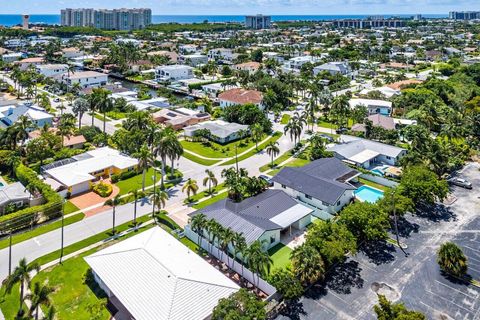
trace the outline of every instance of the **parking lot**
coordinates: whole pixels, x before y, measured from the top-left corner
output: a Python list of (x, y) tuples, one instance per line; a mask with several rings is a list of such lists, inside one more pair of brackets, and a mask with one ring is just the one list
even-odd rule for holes
[(424, 213), (419, 216), (407, 216), (402, 225), (402, 235), (401, 242), (407, 244), (407, 258), (399, 248), (387, 243), (378, 243), (362, 249), (356, 256), (337, 266), (328, 273), (326, 283), (314, 287), (305, 294), (297, 304), (293, 305), (280, 316), (278, 320), (295, 319), (376, 319), (372, 307), (378, 302), (376, 291), (386, 295), (391, 300), (404, 302), (408, 308), (418, 310), (426, 314), (428, 319), (456, 319), (471, 320), (480, 319), (480, 288), (442, 275), (436, 262), (436, 252), (441, 244), (447, 241), (453, 241), (463, 248), (469, 263), (469, 274), (473, 279), (480, 280), (480, 166), (476, 163), (466, 166), (460, 176), (472, 182), (474, 190), (468, 190), (452, 186), (452, 191), (457, 200), (449, 206), (436, 208), (433, 212)]

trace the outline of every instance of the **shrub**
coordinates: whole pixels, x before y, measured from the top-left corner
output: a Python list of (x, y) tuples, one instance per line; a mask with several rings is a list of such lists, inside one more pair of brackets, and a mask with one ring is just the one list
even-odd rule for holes
[(110, 196), (113, 191), (113, 189), (112, 185), (101, 181), (93, 186), (93, 191), (102, 197), (106, 197)]
[(137, 173), (135, 170), (131, 170), (129, 171), (123, 172), (119, 174), (115, 174), (111, 175), (111, 179), (112, 183), (116, 183), (119, 181), (125, 180), (133, 177), (137, 175)]

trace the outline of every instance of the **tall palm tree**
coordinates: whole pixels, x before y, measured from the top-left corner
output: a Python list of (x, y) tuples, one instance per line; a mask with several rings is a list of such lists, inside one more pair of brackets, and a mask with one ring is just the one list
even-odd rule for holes
[(62, 103), (58, 106), (57, 105), (57, 110), (61, 111), (60, 112), (60, 116), (63, 116), (64, 111), (66, 110), (66, 106)]
[(258, 240), (254, 241), (249, 247), (247, 251), (247, 262), (249, 267), (252, 272), (257, 275), (257, 281), (259, 281), (259, 276), (262, 275), (269, 274), (271, 266), (273, 262), (267, 252), (264, 251), (262, 243)]
[(310, 245), (303, 244), (293, 250), (291, 254), (291, 258), (293, 270), (295, 274), (301, 282), (305, 285), (310, 285), (323, 278), (325, 270), (325, 265), (323, 260), (320, 254), (316, 248)]
[(347, 95), (340, 95), (334, 98), (330, 112), (332, 116), (337, 118), (337, 123), (338, 127), (343, 127), (348, 125), (348, 118), (350, 111), (349, 99)]
[(461, 248), (452, 242), (443, 243), (437, 253), (437, 261), (442, 271), (453, 275), (457, 277), (461, 277), (465, 276), (468, 270), (467, 258), (464, 254)]
[(166, 202), (169, 198), (169, 196), (167, 192), (161, 189), (157, 189), (154, 191), (156, 192), (151, 195), (153, 206), (154, 204), (154, 208), (156, 207), (158, 210), (159, 211), (166, 206)]
[(78, 116), (78, 123), (79, 127), (77, 128), (81, 129), (83, 115), (87, 112), (89, 111), (89, 104), (87, 100), (83, 98), (77, 98), (74, 102), (72, 108), (73, 113), (77, 116)]
[(96, 109), (103, 114), (103, 132), (105, 136), (106, 134), (106, 114), (107, 112), (112, 110), (113, 108), (113, 102), (111, 98), (109, 96), (111, 92), (110, 91), (103, 88), (95, 88), (92, 93), (93, 99), (94, 104)]
[(305, 107), (305, 114), (309, 121), (311, 121), (312, 125), (311, 131), (312, 130), (313, 131), (316, 118), (315, 114), (317, 111), (318, 110), (317, 97), (312, 95), (312, 96)]
[(49, 296), (55, 290), (47, 285), (42, 285), (41, 286), (39, 282), (35, 282), (33, 289), (30, 294), (26, 295), (26, 299), (30, 300), (31, 304), (29, 311), (30, 318), (35, 312), (35, 319), (38, 320), (39, 309), (41, 305), (50, 306), (51, 302)]
[(249, 129), (250, 129), (250, 133), (252, 138), (255, 142), (257, 151), (258, 149), (258, 142), (262, 139), (263, 133), (264, 135), (263, 126), (259, 123), (255, 123), (251, 125)]
[(142, 170), (142, 191), (145, 191), (145, 183), (146, 173), (150, 166), (153, 166), (154, 162), (154, 159), (148, 147), (144, 144), (137, 153), (133, 154), (133, 158), (134, 157), (138, 159), (138, 164), (137, 166), (138, 170)]
[(220, 248), (222, 251), (222, 260), (224, 251), (227, 255), (227, 262), (229, 262), (229, 256), (228, 251), (229, 245), (231, 245), (235, 236), (236, 233), (234, 232), (229, 228), (224, 228), (221, 233), (220, 238)]
[(212, 184), (214, 188), (217, 187), (218, 183), (218, 179), (216, 178), (214, 173), (211, 170), (207, 169), (206, 168), (205, 172), (207, 175), (203, 180), (203, 184), (204, 188), (208, 183), (208, 193), (212, 196), (213, 196), (212, 189), (211, 190)]
[[(233, 266), (234, 264), (238, 253), (242, 254), (242, 259), (243, 257), (244, 249), (247, 247), (245, 238), (244, 237), (242, 233), (237, 232), (233, 234), (232, 240), (233, 260), (234, 258)], [(242, 277), (243, 275), (243, 264), (242, 266)]]
[(23, 144), (28, 138), (28, 133), (35, 128), (36, 128), (36, 126), (27, 116), (23, 115), (18, 118), (18, 119), (14, 126), (14, 127), (17, 132), (17, 141), (19, 141), (23, 146)]
[(62, 146), (63, 148), (64, 144), (65, 137), (70, 138), (73, 133), (74, 133), (76, 126), (76, 120), (74, 115), (70, 114), (65, 114), (63, 115), (62, 115), (59, 121), (58, 128), (58, 132), (62, 138)]
[(137, 205), (138, 199), (142, 198), (146, 195), (145, 194), (144, 192), (137, 189), (134, 189), (129, 192), (129, 193), (134, 199), (134, 213), (133, 224), (136, 228), (137, 222), (136, 223), (137, 216)]
[(276, 141), (270, 141), (267, 145), (265, 149), (266, 153), (271, 157), (271, 166), (273, 169), (274, 157), (276, 157), (280, 152), (280, 150), (278, 146), (278, 142)]
[(303, 128), (303, 127), (306, 123), (306, 122), (305, 118), (299, 115), (296, 111), (293, 116), (292, 116), (287, 124), (284, 128), (284, 134), (288, 134), (286, 133), (289, 132), (291, 140), (295, 140), (294, 141), (295, 146), (297, 143), (297, 139), (299, 139), (301, 135)]
[(182, 188), (182, 192), (186, 192), (187, 194), (187, 199), (190, 203), (190, 197), (193, 192), (194, 196), (196, 194), (198, 190), (198, 186), (196, 180), (189, 178)]
[(203, 232), (206, 227), (207, 221), (206, 217), (204, 214), (200, 213), (193, 216), (190, 220), (190, 226), (193, 231), (198, 234), (198, 246), (201, 247), (201, 237), (203, 237)]
[(40, 269), (39, 263), (34, 263), (28, 264), (26, 259), (22, 258), (19, 262), (18, 266), (14, 269), (13, 273), (9, 276), (2, 282), (5, 287), (5, 292), (10, 294), (15, 284), (20, 284), (20, 298), (19, 314), (23, 314), (23, 310), (24, 292), (25, 287), (30, 283), (31, 277), (31, 273), (34, 271), (38, 272)]
[(166, 163), (168, 157), (172, 160), (172, 175), (174, 174), (173, 169), (173, 160), (179, 158), (183, 152), (183, 148), (178, 140), (178, 138), (175, 132), (171, 127), (168, 127), (156, 134), (154, 144), (155, 144), (154, 153), (155, 156), (160, 156), (162, 165), (162, 171), (161, 182), (162, 190), (164, 187), (164, 182)]
[(116, 207), (121, 204), (121, 200), (120, 195), (116, 195), (116, 196), (110, 199), (105, 202), (105, 205), (112, 206), (112, 235), (115, 235), (116, 231), (115, 227), (116, 215)]

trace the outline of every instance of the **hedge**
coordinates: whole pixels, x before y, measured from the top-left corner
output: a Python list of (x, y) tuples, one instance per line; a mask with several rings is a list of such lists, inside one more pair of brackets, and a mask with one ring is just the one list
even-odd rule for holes
[(21, 229), (35, 225), (44, 217), (48, 220), (62, 215), (62, 197), (55, 192), (49, 185), (45, 183), (38, 177), (36, 172), (30, 168), (20, 163), (15, 169), (15, 174), (19, 181), (25, 186), (30, 185), (35, 187), (42, 195), (46, 202), (45, 204), (26, 208), (10, 214), (0, 216), (0, 234)]
[(191, 90), (199, 90), (205, 85), (217, 83), (221, 83), (225, 81), (223, 80), (212, 80), (214, 81), (202, 82), (189, 84), (188, 87)]
[(129, 170), (131, 171), (126, 171), (119, 174), (112, 174), (111, 177), (111, 181), (112, 183), (116, 183), (119, 181), (125, 180), (133, 177), (140, 173), (138, 173), (136, 170)]

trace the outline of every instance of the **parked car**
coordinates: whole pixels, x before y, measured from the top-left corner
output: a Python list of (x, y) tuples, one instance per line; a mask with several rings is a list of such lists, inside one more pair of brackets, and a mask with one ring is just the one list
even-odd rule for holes
[(60, 97), (59, 99), (58, 97), (54, 99), (54, 102), (58, 102), (56, 103), (60, 102)]
[(326, 134), (319, 134), (320, 137), (326, 140), (331, 143), (334, 142), (334, 138)]
[(342, 134), (348, 131), (348, 128), (342, 127), (340, 129), (339, 127), (336, 131), (337, 134)]
[(450, 184), (458, 186), (464, 188), (468, 189), (472, 189), (472, 183), (464, 179), (456, 177), (454, 177), (447, 180)]
[(260, 175), (259, 178), (267, 182), (269, 187), (272, 187), (273, 186), (273, 182), (272, 182), (271, 178), (265, 175)]

